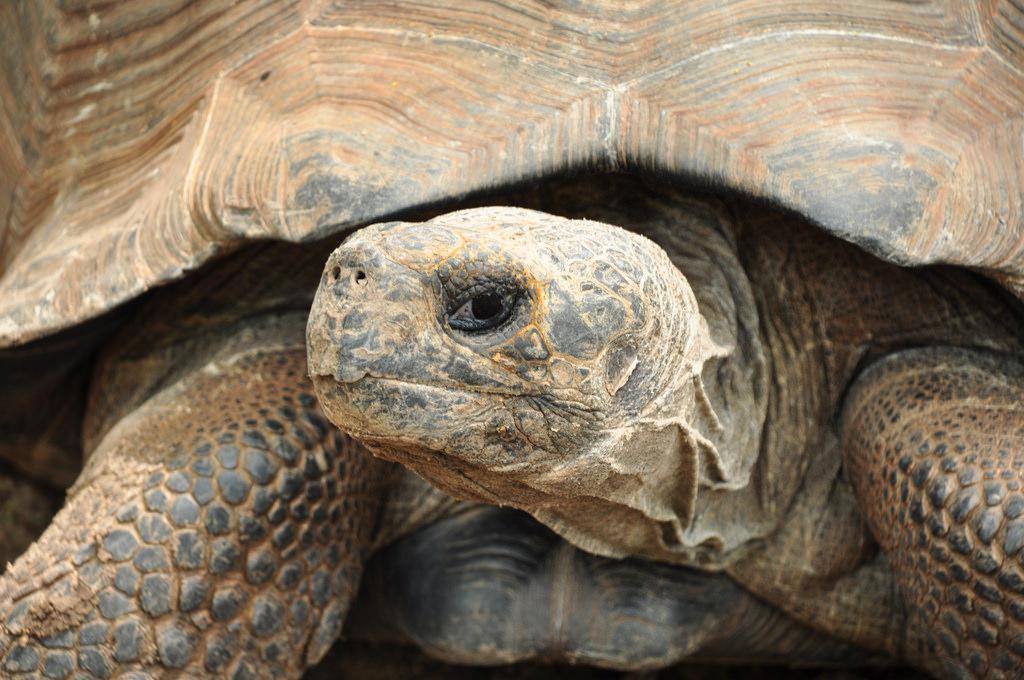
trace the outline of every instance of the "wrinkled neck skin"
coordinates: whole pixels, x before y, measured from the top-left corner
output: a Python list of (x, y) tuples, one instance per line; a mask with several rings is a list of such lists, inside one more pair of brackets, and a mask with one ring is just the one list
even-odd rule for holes
[[(655, 316), (662, 326), (646, 338), (639, 352), (660, 358), (654, 369), (662, 378), (659, 391), (635, 413), (625, 412), (619, 424), (595, 450), (551, 472), (553, 478), (578, 479), (587, 492), (575, 498), (558, 497), (527, 510), (584, 550), (615, 557), (634, 555), (711, 570), (724, 569), (769, 535), (781, 521), (786, 502), (766, 506), (760, 501), (771, 494), (792, 496), (797, 490), (765, 489), (758, 465), (761, 434), (767, 415), (768, 368), (759, 328), (758, 313), (748, 278), (736, 256), (730, 218), (717, 206), (695, 201), (690, 205), (674, 206), (673, 219), (648, 224), (645, 234), (665, 249), (676, 269), (657, 273), (672, 282), (676, 295), (661, 303)], [(688, 312), (695, 303), (700, 316)]]

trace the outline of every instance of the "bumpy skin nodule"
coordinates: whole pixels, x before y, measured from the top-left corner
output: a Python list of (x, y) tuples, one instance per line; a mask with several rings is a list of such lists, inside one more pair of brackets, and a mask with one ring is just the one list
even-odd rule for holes
[(847, 470), (861, 499), (866, 518), (892, 565), (926, 643), (915, 652), (919, 661), (937, 674), (955, 677), (1019, 677), (1024, 670), (1024, 394), (1024, 366), (1011, 356), (952, 348), (930, 348), (899, 353), (870, 367), (853, 386), (844, 409), (842, 427)]
[(383, 467), (325, 422), (312, 395), (306, 391), (304, 351), (300, 350), (250, 353), (206, 368), (152, 398), (107, 433), (54, 522), (37, 543), (0, 579), (0, 667), (3, 677), (150, 678), (175, 677), (298, 677), (304, 668), (320, 659), (339, 633), (358, 582), (381, 497)]

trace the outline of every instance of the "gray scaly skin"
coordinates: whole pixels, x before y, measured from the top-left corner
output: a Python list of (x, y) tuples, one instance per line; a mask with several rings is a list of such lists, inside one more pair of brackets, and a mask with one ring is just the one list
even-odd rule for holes
[[(649, 195), (607, 215), (646, 233), (659, 244), (616, 227), (506, 207), (459, 211), (421, 224), (393, 223), (362, 230), (339, 248), (327, 262), (307, 329), (310, 373), (327, 416), (383, 458), (402, 462), (454, 496), (524, 508), (577, 546), (605, 556), (632, 555), (722, 572), (799, 620), (863, 646), (908, 659), (937, 673), (997, 675), (1022, 668), (1015, 641), (1024, 631), (1014, 568), (1020, 533), (1002, 524), (1018, 512), (1007, 500), (1021, 484), (1018, 404), (1024, 389), (1010, 354), (1021, 352), (1020, 307), (964, 272), (901, 270), (822, 236), (803, 224), (746, 210)], [(897, 453), (954, 424), (970, 442), (921, 467)], [(925, 376), (937, 383), (952, 365), (974, 376), (957, 391), (919, 394), (904, 385)], [(970, 492), (983, 473), (1005, 485), (982, 512), (974, 496), (953, 505), (957, 487)], [(901, 397), (878, 404), (878, 371), (860, 371), (887, 353), (906, 358), (889, 365), (887, 386)], [(931, 497), (941, 520), (926, 529), (921, 500), (941, 464), (948, 487)], [(920, 432), (895, 433), (872, 420), (882, 414), (894, 422), (913, 407)], [(979, 394), (1007, 415), (991, 422), (972, 411)], [(921, 557), (948, 565), (931, 586), (922, 581)], [(1003, 451), (977, 440), (988, 421)], [(987, 560), (968, 560), (979, 544), (993, 546)], [(966, 468), (977, 471), (953, 483), (949, 475)], [(897, 582), (915, 606), (893, 596)], [(969, 527), (972, 535), (954, 539), (953, 529)], [(976, 615), (975, 596), (989, 603)], [(948, 410), (928, 410), (935, 398)], [(872, 533), (886, 556), (876, 556)]]

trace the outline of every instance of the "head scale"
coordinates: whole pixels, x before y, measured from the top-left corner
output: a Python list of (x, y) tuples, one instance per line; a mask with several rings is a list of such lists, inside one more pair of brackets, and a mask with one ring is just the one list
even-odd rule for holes
[(332, 420), (384, 457), (402, 462), (453, 495), (524, 508), (584, 548), (604, 554), (647, 553), (681, 549), (699, 486), (730, 483), (712, 439), (719, 426), (700, 377), (707, 361), (723, 352), (713, 341), (687, 281), (657, 244), (617, 227), (514, 208), (482, 208), (451, 213), (422, 224), (396, 223), (372, 226), (355, 234), (333, 253), (326, 266), (307, 329), (310, 371), (321, 403)]

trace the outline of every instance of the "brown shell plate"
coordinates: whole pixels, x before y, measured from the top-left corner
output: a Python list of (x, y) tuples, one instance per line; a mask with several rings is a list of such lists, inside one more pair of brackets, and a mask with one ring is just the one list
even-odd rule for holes
[(481, 1), (381, 2), (376, 0), (236, 1), (140, 0), (132, 3), (53, 0), (0, 5), (0, 339), (0, 347), (15, 345), (89, 319), (250, 239), (305, 240), (424, 203), (572, 168), (635, 168), (690, 177), (762, 197), (804, 214), (833, 233), (903, 264), (947, 262), (985, 270), (1019, 294), (1024, 290), (1024, 9), (1019, 0), (858, 1), (786, 0)]

